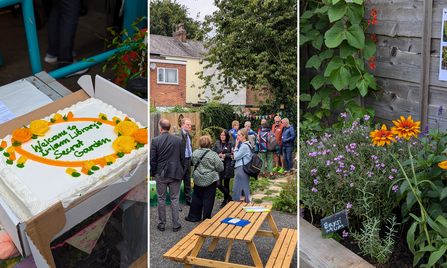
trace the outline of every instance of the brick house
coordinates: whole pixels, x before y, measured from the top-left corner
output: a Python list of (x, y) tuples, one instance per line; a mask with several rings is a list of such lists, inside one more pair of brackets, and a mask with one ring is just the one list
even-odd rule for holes
[(186, 61), (170, 60), (159, 58), (150, 58), (150, 100), (153, 106), (171, 106), (178, 105), (185, 106), (186, 102), (186, 71), (187, 65)]

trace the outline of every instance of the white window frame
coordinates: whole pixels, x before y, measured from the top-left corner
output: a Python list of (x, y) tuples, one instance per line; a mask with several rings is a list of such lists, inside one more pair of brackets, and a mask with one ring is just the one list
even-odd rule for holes
[[(179, 76), (178, 73), (179, 73), (177, 68), (168, 68), (161, 67), (157, 68), (157, 83), (160, 84), (173, 84), (178, 85), (179, 80)], [(159, 76), (160, 72), (163, 72), (163, 76), (164, 80), (166, 79), (165, 70), (175, 70), (176, 72), (176, 81), (178, 82), (171, 82), (161, 81), (159, 80)]]

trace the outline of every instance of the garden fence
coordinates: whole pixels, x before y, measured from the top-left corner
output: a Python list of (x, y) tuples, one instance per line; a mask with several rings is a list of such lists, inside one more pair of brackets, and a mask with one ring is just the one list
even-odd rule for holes
[[(161, 119), (166, 119), (170, 121), (171, 125), (170, 133), (173, 134), (174, 126), (178, 129), (181, 127), (181, 118), (187, 118), (191, 119), (191, 134), (195, 134), (195, 136), (200, 137), (201, 133), (200, 113), (150, 113), (150, 140), (158, 136), (160, 133), (158, 129), (158, 121)], [(195, 148), (198, 148), (198, 137), (194, 144)]]

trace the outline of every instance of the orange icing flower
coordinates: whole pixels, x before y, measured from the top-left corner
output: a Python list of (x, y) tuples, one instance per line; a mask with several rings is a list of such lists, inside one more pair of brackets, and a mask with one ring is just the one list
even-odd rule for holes
[(114, 117), (112, 118), (113, 122), (117, 122), (118, 120), (118, 123), (121, 122), (121, 119), (117, 117)]
[(106, 156), (103, 158), (107, 161), (105, 162), (111, 162), (115, 163), (116, 161), (114, 157), (109, 155), (107, 156)]
[(9, 160), (11, 161), (15, 161), (16, 159), (16, 155), (14, 151), (12, 152), (10, 152), (9, 155)]
[(6, 141), (2, 141), (0, 147), (4, 149), (6, 149), (7, 145), (7, 142)]
[(8, 153), (14, 153), (15, 151), (15, 147), (13, 146), (11, 146), (7, 148), (6, 151)]
[(89, 169), (85, 166), (83, 166), (81, 170), (81, 172), (85, 174), (86, 175), (90, 175), (87, 173), (91, 170)]
[(74, 117), (72, 112), (70, 111), (67, 115), (67, 119), (72, 119)]
[(58, 113), (56, 113), (53, 118), (54, 120), (58, 120), (62, 118), (62, 115)]
[(107, 120), (107, 115), (106, 115), (102, 113), (100, 113), (99, 116), (100, 119)]
[(138, 129), (138, 130), (134, 132), (131, 136), (135, 139), (135, 141), (139, 142), (141, 144), (147, 144), (148, 142), (148, 130), (146, 129)]
[(31, 130), (32, 134), (40, 136), (44, 136), (45, 134), (49, 129), (48, 122), (44, 120), (35, 120), (31, 122), (29, 129)]
[(94, 166), (95, 166), (95, 163), (94, 162), (90, 160), (91, 161), (85, 161), (84, 163), (85, 167), (89, 170)]
[(33, 135), (30, 129), (26, 128), (20, 128), (22, 129), (18, 129), (14, 130), (12, 136), (15, 141), (22, 143), (27, 141), (30, 140)]
[(120, 134), (124, 136), (130, 136), (136, 131), (139, 129), (138, 125), (134, 122), (130, 121), (123, 121), (119, 123), (118, 123), (115, 128), (114, 131), (118, 134)]
[(25, 164), (28, 158), (25, 156), (20, 156), (17, 162), (17, 164)]
[(102, 158), (98, 160), (98, 164), (102, 166), (100, 167), (104, 167), (103, 168), (108, 165), (107, 164), (107, 163), (105, 159), (106, 158)]
[(119, 136), (113, 143), (113, 148), (119, 153), (128, 153), (132, 151), (135, 147), (136, 144), (135, 139), (130, 136)]

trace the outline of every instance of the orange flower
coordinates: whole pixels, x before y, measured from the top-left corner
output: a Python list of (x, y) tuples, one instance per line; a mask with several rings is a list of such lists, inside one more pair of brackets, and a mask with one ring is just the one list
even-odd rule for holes
[(132, 133), (131, 137), (132, 137), (138, 142), (141, 144), (147, 144), (148, 142), (148, 130), (146, 129), (140, 129)]
[(115, 150), (119, 153), (128, 153), (132, 151), (135, 147), (136, 143), (134, 138), (130, 136), (119, 136), (113, 143), (112, 145)]
[(22, 128), (14, 130), (12, 135), (14, 140), (21, 143), (25, 142), (29, 140), (30, 140), (33, 135), (30, 129), (26, 128)]
[(421, 132), (418, 130), (420, 122), (413, 122), (410, 115), (407, 120), (402, 116), (401, 115), (401, 120), (395, 121), (392, 122), (397, 126), (391, 128), (393, 135), (398, 135), (399, 138), (403, 137), (408, 140), (413, 136), (417, 138), (417, 133)]
[(15, 161), (16, 159), (16, 155), (14, 151), (10, 153), (9, 158), (10, 161)]
[(391, 140), (396, 141), (394, 137), (393, 136), (392, 132), (387, 130), (387, 128), (384, 123), (380, 131), (378, 130), (373, 130), (375, 131), (370, 133), (370, 137), (372, 137), (372, 140), (374, 145), (376, 144), (379, 146), (383, 146), (386, 142), (389, 146)]
[(443, 162), (438, 163), (438, 166), (443, 169), (447, 169), (447, 161), (443, 161)]
[(2, 141), (0, 147), (4, 149), (6, 149), (7, 145), (7, 142), (6, 141)]
[(74, 117), (72, 112), (70, 111), (67, 115), (67, 119), (72, 119)]

